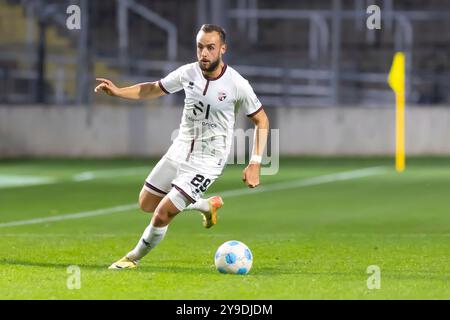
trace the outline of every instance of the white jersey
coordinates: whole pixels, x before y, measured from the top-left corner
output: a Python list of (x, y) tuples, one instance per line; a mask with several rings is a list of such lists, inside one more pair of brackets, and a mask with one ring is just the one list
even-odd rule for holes
[(165, 93), (173, 93), (185, 89), (185, 103), (178, 135), (166, 154), (167, 158), (177, 161), (186, 161), (190, 167), (209, 171), (212, 174), (220, 174), (227, 160), (231, 147), (236, 114), (242, 108), (247, 116), (252, 116), (261, 110), (262, 106), (249, 83), (239, 73), (229, 66), (225, 65), (217, 78), (205, 78), (197, 62), (179, 67), (157, 83)]

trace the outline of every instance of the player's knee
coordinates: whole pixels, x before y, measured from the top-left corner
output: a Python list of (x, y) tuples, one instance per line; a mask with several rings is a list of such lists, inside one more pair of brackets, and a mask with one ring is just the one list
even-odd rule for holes
[(155, 204), (144, 197), (140, 196), (139, 199), (139, 206), (141, 210), (147, 213), (150, 213), (155, 211), (157, 204)]
[(141, 210), (147, 213), (153, 213), (161, 201), (163, 197), (155, 195), (149, 192), (143, 188), (140, 193), (139, 196), (138, 200), (139, 206)]
[(158, 208), (154, 211), (153, 220), (153, 224), (156, 226), (162, 226), (166, 225), (170, 222), (170, 218), (168, 213)]
[(147, 204), (149, 203), (139, 201), (139, 203), (140, 209), (146, 213), (151, 213), (155, 211), (156, 206), (152, 204)]

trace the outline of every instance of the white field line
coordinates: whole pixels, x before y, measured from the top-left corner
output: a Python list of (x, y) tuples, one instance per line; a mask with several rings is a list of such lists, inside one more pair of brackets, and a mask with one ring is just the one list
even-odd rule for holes
[(0, 174), (0, 188), (10, 188), (26, 186), (30, 186), (48, 184), (56, 183), (56, 179), (49, 177), (32, 176), (14, 175), (9, 175)]
[[(376, 175), (387, 171), (386, 167), (372, 167), (363, 169), (331, 174), (322, 176), (272, 184), (267, 186), (261, 186), (253, 189), (243, 188), (225, 191), (219, 194), (220, 196), (229, 198), (232, 197), (258, 193), (289, 189), (317, 185), (339, 181), (348, 180)], [(109, 214), (126, 211), (138, 208), (137, 204), (127, 204), (124, 205), (90, 211), (79, 212), (72, 214), (67, 214), (59, 216), (44, 217), (27, 220), (23, 220), (0, 223), (0, 228), (17, 226), (35, 224), (81, 218), (104, 215)]]
[(145, 167), (135, 167), (111, 169), (101, 170), (87, 171), (76, 174), (68, 179), (58, 179), (51, 177), (30, 176), (24, 175), (9, 175), (0, 174), (0, 188), (6, 189), (7, 188), (15, 188), (51, 184), (74, 181), (72, 182), (81, 182), (96, 179), (106, 179), (127, 176), (139, 175), (149, 173), (154, 166), (147, 166)]
[[(331, 239), (334, 237), (341, 237), (348, 238), (355, 237), (362, 238), (369, 240), (376, 237), (387, 238), (418, 238), (441, 237), (447, 238), (450, 237), (450, 233), (385, 233), (369, 233), (329, 233), (326, 235), (326, 239)], [(5, 233), (1, 233), (0, 238), (3, 237), (44, 238), (55, 237), (77, 238), (94, 237), (94, 238), (127, 237), (136, 236), (136, 234), (130, 233), (123, 233), (117, 234), (113, 233), (97, 234), (84, 234), (62, 233)], [(278, 240), (289, 240), (301, 237), (308, 237), (315, 236), (310, 234), (300, 232), (298, 233), (290, 233), (286, 234), (282, 233), (278, 234), (274, 233), (262, 235), (260, 234), (252, 236), (254, 238), (275, 238)], [(226, 237), (228, 238), (233, 237), (233, 234), (204, 233), (196, 235), (202, 237), (215, 237), (219, 238)], [(180, 234), (184, 236), (188, 236), (191, 234), (184, 233)]]
[(144, 172), (150, 173), (152, 166), (145, 167), (134, 167), (119, 169), (115, 169), (99, 170), (82, 172), (73, 176), (72, 179), (73, 181), (78, 182), (84, 181), (101, 178), (109, 178), (125, 176), (129, 176), (137, 174), (141, 174)]
[(309, 178), (302, 179), (291, 181), (276, 183), (270, 185), (264, 186), (260, 186), (254, 189), (244, 188), (232, 190), (225, 191), (219, 194), (224, 197), (231, 197), (243, 195), (248, 194), (253, 194), (257, 193), (266, 192), (311, 186), (340, 181), (348, 180), (370, 176), (382, 173), (387, 171), (387, 168), (383, 167), (372, 167), (368, 168), (350, 171), (332, 174)]
[(27, 220), (12, 221), (0, 224), (0, 228), (6, 227), (26, 225), (37, 224), (41, 223), (59, 221), (72, 219), (76, 219), (88, 217), (97, 216), (119, 212), (125, 211), (138, 208), (137, 204), (129, 204), (107, 208), (89, 211), (87, 211), (71, 214), (67, 214), (59, 216), (46, 217)]
[(131, 236), (133, 234), (111, 234), (113, 233), (107, 234), (84, 234), (62, 233), (2, 233), (1, 232), (0, 237), (15, 237), (13, 236), (28, 238), (43, 238), (58, 237), (77, 238), (94, 237), (104, 238), (109, 237), (115, 237), (115, 238), (123, 236), (123, 237), (127, 236)]

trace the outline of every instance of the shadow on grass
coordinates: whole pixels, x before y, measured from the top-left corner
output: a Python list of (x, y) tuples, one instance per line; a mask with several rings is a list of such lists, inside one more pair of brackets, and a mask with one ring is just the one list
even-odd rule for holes
[[(171, 261), (166, 264), (164, 262), (160, 262), (156, 265), (148, 262), (140, 266), (134, 271), (144, 273), (175, 273), (204, 274), (209, 274), (217, 272), (213, 266), (197, 266), (193, 265), (187, 266), (174, 265), (175, 261)], [(0, 265), (9, 265), (31, 267), (38, 267), (51, 268), (66, 269), (68, 266), (75, 265), (82, 269), (86, 269), (98, 271), (108, 270), (110, 263), (100, 264), (102, 263), (93, 264), (71, 261), (73, 262), (53, 262), (31, 261), (12, 259), (0, 259)], [(305, 273), (297, 270), (277, 268), (254, 268), (251, 272), (251, 274), (259, 276), (293, 275), (303, 273)]]
[[(142, 273), (173, 273), (204, 274), (209, 274), (217, 272), (214, 267), (204, 266), (186, 266), (174, 265), (173, 261), (166, 263), (160, 262), (156, 265), (147, 262), (143, 265), (141, 265), (134, 271)], [(54, 268), (65, 269), (74, 264), (82, 269), (88, 269), (98, 271), (108, 270), (110, 263), (102, 264), (93, 264), (78, 262), (52, 262), (32, 261), (8, 259), (0, 259), (0, 265), (10, 265), (30, 267), (35, 267)], [(250, 275), (268, 277), (284, 275), (305, 275), (352, 276), (350, 273), (328, 272), (317, 272), (302, 270), (297, 270), (289, 268), (271, 267), (265, 267), (261, 268), (253, 268), (250, 273)]]
[[(71, 265), (75, 265), (83, 269), (89, 269), (93, 270), (100, 271), (108, 270), (110, 263), (102, 264), (92, 264), (76, 262), (63, 262), (55, 263), (36, 261), (15, 260), (11, 259), (0, 259), (0, 265), (9, 265), (31, 267), (57, 268), (61, 269), (65, 269)], [(203, 267), (183, 267), (170, 265), (168, 266), (160, 265), (154, 266), (150, 265), (141, 266), (133, 271), (149, 273), (161, 272), (188, 273), (197, 273), (195, 274), (209, 273), (211, 269)]]
[(98, 264), (94, 264), (72, 263), (69, 262), (65, 263), (53, 263), (45, 262), (17, 260), (7, 259), (1, 259), (0, 261), (0, 265), (11, 265), (22, 266), (37, 267), (60, 268), (67, 268), (68, 266), (75, 265), (80, 267), (81, 268), (96, 269), (105, 268), (105, 265)]
[[(360, 277), (363, 281), (365, 276), (352, 272), (332, 272), (326, 271), (320, 272), (312, 270), (295, 270), (287, 268), (278, 268), (265, 267), (261, 268), (253, 268), (248, 275), (259, 277), (273, 277), (286, 275), (293, 276), (301, 276), (306, 277), (311, 276)], [(216, 270), (212, 267), (202, 266), (198, 267), (188, 266), (190, 267), (175, 266), (171, 263), (167, 265), (162, 264), (156, 265), (144, 265), (135, 270), (130, 270), (130, 272), (143, 273), (182, 273), (200, 275), (207, 275), (216, 274)], [(114, 270), (108, 270), (109, 264), (95, 264), (62, 262), (60, 263), (38, 262), (20, 260), (6, 259), (0, 259), (0, 265), (10, 265), (30, 267), (39, 267), (65, 269), (69, 266), (75, 265), (83, 269), (89, 269), (95, 271), (99, 271), (118, 272)], [(428, 271), (429, 272), (421, 272), (405, 274), (400, 274), (396, 272), (385, 274), (385, 277), (395, 280), (427, 280), (450, 281), (450, 276), (446, 274), (442, 274)]]

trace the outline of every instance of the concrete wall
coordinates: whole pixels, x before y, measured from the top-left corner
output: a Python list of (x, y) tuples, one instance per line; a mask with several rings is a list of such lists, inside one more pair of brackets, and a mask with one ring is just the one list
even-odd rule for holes
[[(22, 106), (4, 107), (0, 106), (0, 157), (25, 156), (99, 156), (157, 156), (163, 154), (170, 144), (172, 132), (179, 127), (182, 109), (173, 107), (122, 107), (96, 106), (91, 109), (80, 107), (54, 107)], [(350, 108), (272, 108), (267, 110), (271, 121), (271, 128), (280, 128), (280, 153), (292, 155), (296, 154), (313, 155), (392, 155), (395, 147), (395, 113), (393, 108)], [(422, 108), (407, 107), (407, 153), (416, 155), (425, 154), (450, 154), (450, 107)], [(241, 113), (237, 119), (237, 127), (245, 128), (252, 125)]]
[[(280, 154), (340, 155), (392, 155), (395, 151), (395, 107), (388, 108), (342, 108), (308, 109), (301, 108), (293, 109), (284, 108), (276, 111), (276, 124), (280, 129)], [(445, 154), (450, 155), (450, 106), (448, 107), (409, 107), (406, 111), (406, 153), (410, 155), (440, 155)]]

